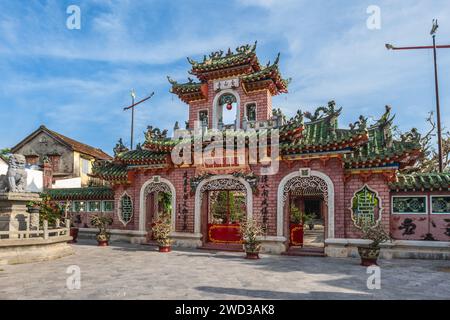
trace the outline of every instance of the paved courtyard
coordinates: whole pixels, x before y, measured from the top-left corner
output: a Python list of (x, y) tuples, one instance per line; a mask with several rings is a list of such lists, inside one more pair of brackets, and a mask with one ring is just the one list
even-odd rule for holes
[[(368, 290), (366, 284), (368, 275), (365, 268), (358, 265), (358, 259), (313, 258), (264, 255), (260, 261), (251, 261), (243, 259), (240, 253), (216, 252), (193, 250), (177, 250), (168, 254), (159, 254), (154, 247), (117, 243), (107, 248), (99, 248), (92, 242), (83, 242), (74, 246), (76, 254), (58, 260), (29, 264), (0, 266), (0, 299), (267, 299), (446, 299), (450, 299), (450, 261), (391, 260), (381, 260), (381, 290)], [(72, 265), (79, 265), (81, 272), (81, 290), (70, 290), (66, 288), (67, 268)]]

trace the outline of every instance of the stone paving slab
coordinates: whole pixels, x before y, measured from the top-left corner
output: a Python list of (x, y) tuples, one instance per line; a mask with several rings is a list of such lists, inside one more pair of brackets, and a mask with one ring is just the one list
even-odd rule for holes
[[(259, 261), (244, 260), (241, 253), (215, 252), (200, 250), (176, 250), (167, 254), (158, 253), (155, 247), (117, 243), (105, 248), (98, 247), (92, 242), (84, 241), (73, 246), (76, 254), (58, 260), (27, 264), (0, 266), (0, 299), (262, 299), (450, 299), (450, 261), (402, 260), (381, 260), (381, 290), (369, 290), (366, 285), (368, 276), (366, 268), (359, 266), (358, 259), (344, 258), (346, 259), (263, 255)], [(81, 290), (67, 290), (66, 281), (70, 274), (65, 272), (70, 265), (79, 265), (81, 272)]]

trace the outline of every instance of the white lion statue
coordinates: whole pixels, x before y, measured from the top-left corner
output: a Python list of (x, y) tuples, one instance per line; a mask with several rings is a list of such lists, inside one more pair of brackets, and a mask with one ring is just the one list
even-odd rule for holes
[(25, 192), (27, 181), (27, 173), (25, 169), (26, 160), (24, 156), (18, 154), (14, 154), (10, 156), (8, 163), (9, 165), (8, 170), (6, 175), (0, 175), (0, 192)]

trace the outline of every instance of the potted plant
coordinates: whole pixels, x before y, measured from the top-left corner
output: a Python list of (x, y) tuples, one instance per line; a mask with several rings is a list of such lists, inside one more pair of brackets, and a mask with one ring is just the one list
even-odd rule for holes
[(302, 220), (304, 225), (308, 225), (310, 231), (314, 229), (314, 224), (315, 214), (310, 214), (304, 213), (302, 217)]
[(68, 201), (64, 203), (63, 202), (62, 206), (64, 210), (64, 219), (70, 219), (70, 235), (72, 238), (73, 239), (67, 242), (69, 243), (77, 243), (78, 234), (79, 232), (79, 228), (74, 226), (74, 221), (73, 217), (69, 211), (72, 207), (72, 202), (70, 201)]
[(158, 244), (159, 248), (159, 252), (171, 252), (171, 243), (170, 234), (172, 230), (170, 215), (166, 213), (160, 214), (156, 222), (155, 221), (152, 230), (153, 236)]
[(292, 224), (302, 224), (302, 217), (303, 215), (301, 211), (294, 205), (292, 205), (291, 208), (291, 216), (290, 220)]
[(383, 228), (380, 224), (374, 225), (370, 223), (364, 223), (361, 228), (362, 234), (362, 238), (373, 241), (367, 245), (362, 245), (358, 246), (358, 252), (361, 258), (361, 265), (366, 266), (377, 265), (377, 260), (379, 256), (381, 248), (380, 249), (380, 244), (391, 240), (390, 236)]
[(303, 218), (304, 214), (294, 205), (292, 205), (290, 210), (289, 239), (289, 244), (292, 246), (303, 246), (303, 235), (304, 231), (303, 226)]
[(112, 218), (104, 216), (94, 215), (91, 220), (91, 225), (98, 228), (99, 232), (96, 234), (96, 238), (98, 242), (98, 246), (108, 246), (109, 244), (110, 234), (107, 230), (107, 226), (112, 224), (113, 221)]
[(264, 229), (256, 219), (252, 218), (253, 219), (248, 219), (240, 223), (240, 230), (244, 243), (244, 247), (246, 254), (246, 259), (259, 259), (259, 254), (261, 246), (261, 242), (259, 239), (259, 237), (264, 235)]

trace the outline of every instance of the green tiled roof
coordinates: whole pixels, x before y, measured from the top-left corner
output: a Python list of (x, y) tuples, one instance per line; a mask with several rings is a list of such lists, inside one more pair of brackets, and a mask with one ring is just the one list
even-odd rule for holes
[(113, 180), (122, 179), (126, 179), (128, 175), (126, 166), (121, 164), (117, 164), (112, 162), (106, 162), (98, 163), (96, 162), (93, 167), (92, 170), (92, 175), (106, 179), (115, 179)]
[(397, 163), (401, 157), (408, 153), (418, 152), (421, 148), (420, 144), (412, 143), (408, 143), (397, 141), (393, 141), (391, 146), (374, 145), (369, 135), (369, 142), (361, 147), (350, 154), (345, 155), (344, 161), (346, 162), (347, 167), (356, 166), (359, 164), (374, 163), (379, 163), (389, 164), (394, 162)]
[(290, 80), (286, 79), (282, 79), (278, 66), (278, 57), (274, 64), (266, 67), (258, 71), (242, 76), (242, 80), (245, 84), (259, 81), (272, 80), (279, 91), (285, 93), (287, 92), (287, 88)]
[[(281, 149), (284, 154), (293, 154), (310, 151), (315, 152), (315, 151), (338, 150), (343, 149), (365, 141), (364, 137), (366, 133), (362, 132), (358, 133), (354, 133), (349, 130), (341, 129), (335, 130), (335, 134), (326, 133), (327, 131), (327, 126), (322, 123), (314, 125), (310, 125), (306, 124), (302, 136), (298, 141), (282, 143), (281, 145)], [(346, 147), (347, 143), (350, 145)]]
[(148, 150), (144, 149), (137, 149), (129, 151), (128, 151), (121, 154), (117, 157), (117, 159), (125, 163), (143, 162), (148, 163), (165, 163), (166, 161), (166, 154), (160, 153), (156, 153), (153, 151)]
[(186, 93), (191, 93), (200, 92), (200, 90), (202, 83), (198, 82), (193, 82), (181, 83), (181, 84), (169, 79), (172, 85), (170, 92), (173, 93), (181, 94)]
[(112, 189), (107, 187), (86, 187), (84, 188), (78, 188), (56, 189), (52, 189), (46, 190), (44, 194), (48, 195), (54, 200), (114, 200), (114, 193)]
[(404, 174), (398, 174), (396, 181), (389, 184), (391, 190), (405, 191), (424, 190), (432, 191), (435, 190), (450, 190), (450, 173), (426, 173)]
[[(335, 151), (346, 149), (359, 145), (367, 141), (367, 132), (364, 126), (351, 129), (338, 129), (338, 118), (342, 108), (336, 109), (334, 101), (330, 101), (327, 107), (319, 107), (314, 114), (297, 112), (297, 115), (281, 128), (281, 150), (284, 155), (292, 155), (312, 152)], [(312, 121), (304, 123), (303, 119), (305, 116)], [(293, 134), (297, 128), (301, 128), (301, 133)]]

